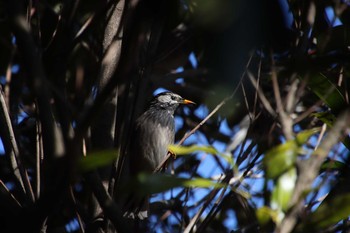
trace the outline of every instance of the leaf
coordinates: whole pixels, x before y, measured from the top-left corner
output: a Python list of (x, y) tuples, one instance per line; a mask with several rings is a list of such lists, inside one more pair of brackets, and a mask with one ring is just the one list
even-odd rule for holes
[(195, 145), (189, 146), (171, 145), (169, 145), (168, 149), (177, 155), (184, 155), (194, 153), (200, 151), (205, 152), (209, 154), (216, 155), (218, 155), (223, 158), (230, 164), (234, 164), (232, 157), (226, 154), (220, 152), (215, 149), (214, 147), (210, 146), (199, 146)]
[(172, 188), (179, 187), (189, 187), (194, 188), (192, 187), (203, 188), (222, 188), (226, 186), (225, 184), (221, 184), (214, 181), (210, 179), (200, 178), (194, 178), (190, 179), (177, 177), (164, 174), (148, 174), (142, 173), (137, 176), (136, 185), (132, 185), (131, 189), (134, 188), (140, 195), (145, 194), (150, 194), (162, 192), (166, 191)]
[(290, 206), (289, 207), (290, 200), (292, 196), (297, 176), (296, 168), (291, 168), (290, 170), (279, 177), (277, 181), (276, 185), (272, 193), (271, 200), (271, 205), (272, 209), (281, 210), (285, 212), (287, 211)]
[(308, 139), (313, 135), (320, 132), (321, 128), (317, 127), (315, 128), (311, 128), (313, 129), (306, 130), (299, 132), (296, 136), (296, 140), (299, 146), (300, 144), (300, 146), (307, 142)]
[(217, 183), (215, 180), (215, 182), (209, 179), (201, 178), (194, 178), (196, 179), (191, 179), (183, 181), (182, 184), (185, 187), (189, 187), (206, 188), (222, 188), (226, 186), (223, 184)]
[(81, 158), (79, 162), (79, 166), (82, 171), (84, 172), (93, 170), (104, 166), (109, 165), (117, 158), (117, 154), (118, 154), (117, 150), (105, 150), (101, 151), (98, 151), (90, 153), (86, 156)]
[(277, 221), (278, 223), (278, 211), (272, 209), (266, 206), (264, 206), (256, 210), (256, 216), (258, 221), (260, 225), (264, 225), (268, 224), (271, 220), (276, 223)]
[(324, 229), (346, 218), (350, 215), (350, 194), (347, 193), (342, 195), (337, 195), (336, 198), (328, 199), (326, 198), (324, 202), (322, 202), (320, 206), (312, 213), (310, 215), (306, 224), (306, 228), (319, 229)]
[(343, 106), (347, 106), (345, 99), (343, 95), (336, 85), (331, 81), (326, 76), (321, 73), (320, 73), (310, 76), (308, 80), (308, 85), (313, 92), (329, 107), (334, 111), (336, 111), (343, 107)]
[(346, 49), (350, 44), (350, 28), (343, 25), (338, 25), (340, 26), (333, 27), (318, 36), (317, 39), (318, 42), (317, 45), (325, 45), (322, 52), (324, 53), (336, 50), (342, 49)]
[(274, 179), (286, 172), (294, 165), (298, 154), (302, 145), (307, 142), (308, 138), (320, 131), (320, 128), (312, 128), (312, 129), (299, 132), (294, 140), (290, 140), (269, 150), (266, 154), (263, 161), (265, 168), (266, 173), (266, 177), (269, 178)]
[(286, 143), (279, 145), (271, 149), (271, 150), (267, 152), (263, 160), (264, 166), (265, 166), (266, 176), (268, 178), (274, 179), (281, 175), (285, 172), (289, 170), (295, 163), (298, 149), (298, 147), (295, 141), (291, 140), (292, 141), (287, 141)]
[(336, 170), (340, 171), (340, 169), (344, 169), (347, 165), (344, 163), (336, 160), (332, 160), (328, 159), (328, 160), (324, 162), (321, 166), (320, 170), (322, 171), (320, 172), (327, 171), (338, 171)]
[(169, 150), (173, 151), (176, 155), (183, 155), (193, 153), (198, 151), (202, 151), (207, 153), (210, 154), (217, 154), (219, 153), (214, 147), (210, 146), (195, 146), (197, 145), (188, 146), (170, 145), (169, 148)]
[(328, 112), (317, 112), (319, 113), (314, 113), (310, 115), (313, 116), (317, 118), (327, 125), (328, 127), (332, 127), (334, 123), (336, 120), (336, 118), (332, 113)]

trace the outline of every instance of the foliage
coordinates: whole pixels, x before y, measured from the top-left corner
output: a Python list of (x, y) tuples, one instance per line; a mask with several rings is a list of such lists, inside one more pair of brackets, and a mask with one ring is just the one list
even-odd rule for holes
[[(347, 1), (243, 0), (204, 0), (66, 1), (60, 0), (38, 1), (11, 0), (0, 3), (0, 95), (0, 136), (3, 147), (0, 158), (0, 232), (7, 232), (221, 232), (344, 232), (349, 230), (350, 203), (349, 168), (349, 85), (346, 80), (350, 72), (350, 6)], [(169, 149), (177, 155), (176, 159), (170, 157), (163, 165), (164, 171), (153, 174), (139, 174), (132, 179), (128, 173), (128, 149), (133, 121), (141, 114), (150, 98), (160, 88), (168, 89), (196, 102), (197, 106), (180, 108), (176, 115), (178, 145), (171, 145)], [(122, 210), (123, 201), (129, 195), (152, 195), (150, 207), (152, 215), (146, 223), (124, 218)]]

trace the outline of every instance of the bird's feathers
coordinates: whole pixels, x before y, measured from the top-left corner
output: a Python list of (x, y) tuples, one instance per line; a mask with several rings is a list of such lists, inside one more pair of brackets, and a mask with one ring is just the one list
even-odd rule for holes
[[(134, 132), (132, 140), (134, 140), (133, 147), (131, 151), (132, 160), (137, 160), (142, 167), (136, 164), (132, 161), (131, 172), (135, 174), (142, 171), (145, 172), (152, 172), (156, 168), (166, 155), (168, 150), (168, 146), (174, 143), (175, 127), (174, 122), (174, 118), (172, 114), (165, 110), (159, 111), (155, 111), (152, 109), (150, 109), (137, 119)], [(142, 161), (142, 166), (139, 162)]]
[[(147, 110), (136, 120), (131, 140), (130, 155), (130, 174), (134, 176), (141, 172), (152, 173), (158, 165), (162, 162), (168, 151), (168, 146), (174, 143), (175, 131), (174, 113), (179, 104), (183, 104), (194, 103), (191, 101), (187, 100), (176, 94), (169, 92), (164, 92), (155, 96), (151, 102)], [(133, 194), (132, 200), (124, 206), (125, 212), (124, 216), (131, 218), (146, 219), (148, 216), (149, 197), (136, 198)]]

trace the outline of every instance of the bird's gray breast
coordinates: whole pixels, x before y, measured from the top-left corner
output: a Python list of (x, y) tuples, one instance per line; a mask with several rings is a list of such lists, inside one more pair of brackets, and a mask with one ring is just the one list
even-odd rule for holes
[(139, 163), (143, 161), (147, 163), (142, 165), (144, 165), (142, 170), (153, 170), (157, 167), (167, 154), (169, 145), (174, 143), (175, 130), (174, 119), (173, 115), (166, 111), (148, 111), (143, 114), (137, 121), (136, 134), (139, 135), (135, 139), (137, 142), (138, 152), (141, 156)]

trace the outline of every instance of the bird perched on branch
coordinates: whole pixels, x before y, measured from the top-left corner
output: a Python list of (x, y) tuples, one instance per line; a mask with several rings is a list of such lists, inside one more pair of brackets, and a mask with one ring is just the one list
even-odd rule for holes
[[(181, 96), (171, 92), (163, 92), (154, 97), (146, 111), (136, 120), (131, 140), (130, 157), (130, 171), (131, 175), (135, 175), (141, 172), (152, 173), (164, 158), (167, 154), (169, 145), (174, 143), (175, 133), (174, 113), (180, 104), (195, 104), (191, 101), (183, 98)], [(144, 219), (148, 217), (149, 202), (148, 197), (137, 200), (136, 202), (134, 199), (132, 204), (129, 202), (124, 216), (131, 218), (135, 218)]]

